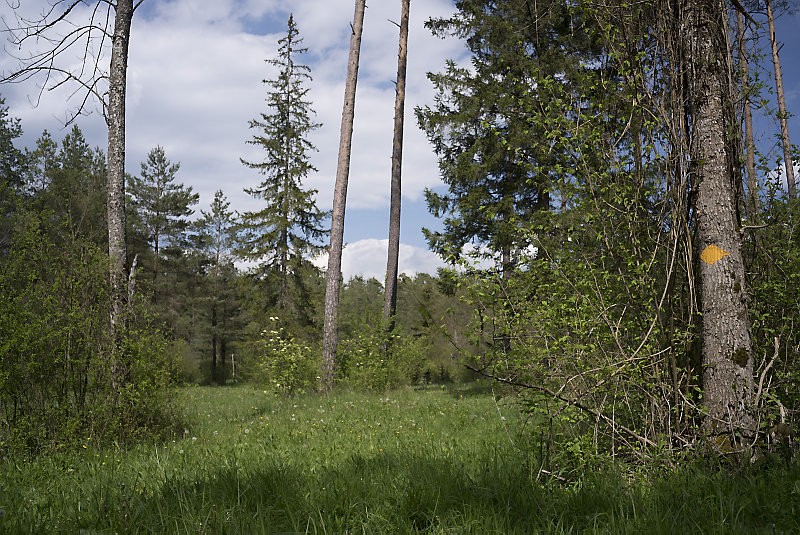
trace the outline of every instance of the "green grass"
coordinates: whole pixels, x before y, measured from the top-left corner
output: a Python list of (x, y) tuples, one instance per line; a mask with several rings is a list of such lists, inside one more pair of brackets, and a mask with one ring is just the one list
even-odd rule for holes
[(45, 457), (30, 462), (0, 464), (0, 533), (110, 533), (127, 532), (230, 533), (800, 533), (800, 469), (776, 466), (735, 473), (689, 468), (659, 477), (628, 479), (617, 469), (587, 475), (570, 485), (538, 481), (517, 436), (518, 417), (508, 406), (500, 414), (490, 394), (453, 393), (445, 389), (405, 390), (383, 395), (340, 393), (327, 397), (280, 399), (251, 387), (189, 388), (180, 391), (187, 408), (185, 435), (165, 444), (136, 447), (128, 451), (87, 448), (81, 454)]

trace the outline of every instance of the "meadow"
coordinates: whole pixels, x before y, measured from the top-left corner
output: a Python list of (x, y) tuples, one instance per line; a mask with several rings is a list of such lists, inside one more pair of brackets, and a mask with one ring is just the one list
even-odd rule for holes
[(644, 470), (634, 473), (611, 465), (588, 471), (572, 481), (557, 481), (540, 473), (521, 419), (513, 405), (498, 403), (487, 390), (438, 387), (398, 390), (384, 395), (341, 392), (325, 397), (310, 395), (285, 399), (251, 386), (221, 387), (186, 387), (178, 393), (185, 410), (185, 429), (168, 442), (125, 448), (96, 448), (87, 442), (81, 452), (0, 464), (0, 533), (476, 533), (800, 533), (800, 468), (777, 462), (734, 471), (693, 465), (676, 471)]

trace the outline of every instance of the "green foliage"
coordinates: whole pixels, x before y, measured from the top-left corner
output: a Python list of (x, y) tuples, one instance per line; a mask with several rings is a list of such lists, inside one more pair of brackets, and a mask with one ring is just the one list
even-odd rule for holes
[[(418, 110), (418, 116), (437, 153), (448, 193), (428, 195), (431, 212), (444, 219), (444, 231), (427, 235), (432, 247), (460, 269), (460, 275), (439, 278), (475, 313), (460, 325), (465, 332), (457, 343), (470, 366), (510, 384), (528, 403), (530, 419), (562, 429), (543, 442), (550, 451), (575, 452), (557, 461), (574, 467), (606, 455), (629, 458), (665, 447), (675, 453), (695, 441), (699, 405), (696, 393), (698, 371), (694, 357), (697, 328), (694, 264), (684, 178), (674, 166), (666, 146), (675, 141), (667, 118), (649, 112), (666, 106), (659, 99), (670, 92), (656, 64), (660, 57), (634, 52), (650, 46), (650, 4), (641, 4), (625, 10), (588, 2), (535, 6), (516, 0), (462, 0), (454, 17), (429, 22), (434, 33), (464, 37), (472, 55), (472, 70), (449, 64), (444, 72), (430, 76), (439, 93), (435, 107)], [(535, 411), (543, 394), (550, 399), (545, 417)]]
[(800, 309), (800, 207), (796, 201), (788, 201), (774, 191), (767, 197), (763, 216), (767, 223), (766, 228), (755, 230), (748, 234), (747, 246), (751, 256), (749, 279), (750, 283), (753, 352), (756, 360), (757, 378), (764, 387), (762, 394), (763, 412), (760, 423), (764, 429), (776, 422), (785, 419), (790, 422), (795, 421), (800, 410), (800, 367), (797, 350), (800, 345), (800, 330), (797, 325)]
[(82, 441), (126, 441), (164, 428), (169, 418), (169, 407), (166, 387), (169, 379), (165, 358), (165, 340), (140, 308), (129, 318), (128, 329), (123, 332), (122, 353), (129, 367), (131, 383), (118, 395), (111, 389), (109, 364), (113, 341), (110, 336), (107, 291), (108, 270), (105, 254), (92, 244), (80, 241), (53, 243), (48, 239), (47, 220), (36, 213), (19, 211), (16, 216), (12, 246), (0, 265), (0, 428), (0, 457), (39, 453), (73, 448)]
[(318, 352), (300, 341), (277, 325), (278, 318), (271, 317), (272, 329), (264, 329), (259, 340), (253, 342), (259, 369), (258, 381), (267, 383), (278, 392), (287, 395), (294, 395), (301, 394), (314, 389), (318, 382), (318, 371), (320, 367)]
[(338, 372), (343, 383), (352, 389), (380, 392), (422, 382), (428, 349), (426, 340), (402, 334), (396, 328), (391, 334), (387, 334), (383, 325), (379, 323), (373, 327), (366, 326), (340, 343), (338, 351)]
[(297, 57), (305, 53), (294, 19), (290, 15), (286, 37), (280, 39), (277, 57), (266, 61), (278, 69), (277, 78), (264, 80), (264, 84), (268, 87), (267, 100), (270, 110), (251, 122), (249, 127), (257, 132), (249, 142), (265, 151), (264, 160), (257, 163), (241, 160), (246, 167), (256, 170), (265, 177), (257, 187), (244, 189), (246, 193), (265, 202), (259, 210), (246, 212), (241, 215), (238, 252), (244, 258), (258, 263), (255, 272), (262, 278), (275, 278), (277, 288), (276, 303), (278, 310), (294, 309), (298, 317), (309, 317), (308, 304), (303, 298), (306, 292), (304, 272), (311, 268), (306, 258), (322, 251), (323, 247), (318, 241), (328, 234), (321, 224), (328, 215), (317, 208), (315, 200), (316, 190), (304, 189), (302, 182), (315, 169), (311, 163), (309, 154), (316, 149), (308, 139), (309, 135), (321, 126), (312, 120), (313, 111), (306, 97), (309, 91), (305, 84), (311, 80), (310, 68), (297, 62)]
[(171, 246), (179, 249), (185, 245), (185, 234), (190, 225), (187, 217), (195, 213), (191, 207), (197, 204), (200, 196), (192, 191), (192, 187), (175, 182), (176, 175), (180, 168), (180, 163), (173, 164), (167, 159), (163, 147), (157, 146), (150, 151), (146, 161), (141, 163), (141, 176), (130, 176), (128, 182), (129, 204), (133, 211), (133, 230), (141, 235), (149, 245), (152, 253), (152, 279), (156, 280), (161, 269), (160, 261), (165, 249)]

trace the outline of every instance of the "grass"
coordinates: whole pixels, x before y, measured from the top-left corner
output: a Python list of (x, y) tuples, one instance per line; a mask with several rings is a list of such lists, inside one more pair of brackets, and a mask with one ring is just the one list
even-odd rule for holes
[(689, 467), (674, 473), (632, 480), (613, 468), (588, 475), (570, 485), (537, 480), (525, 448), (518, 447), (518, 417), (510, 407), (499, 410), (490, 394), (454, 393), (448, 389), (404, 390), (382, 395), (340, 393), (327, 397), (281, 399), (251, 387), (187, 388), (180, 392), (187, 408), (184, 436), (164, 444), (144, 445), (125, 451), (87, 447), (81, 454), (45, 457), (26, 463), (0, 463), (0, 533), (108, 533), (133, 532), (207, 533), (800, 533), (800, 468), (775, 465), (736, 473)]

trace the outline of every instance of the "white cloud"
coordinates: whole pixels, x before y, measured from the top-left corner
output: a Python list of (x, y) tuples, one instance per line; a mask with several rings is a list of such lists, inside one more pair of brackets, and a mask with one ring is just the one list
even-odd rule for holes
[[(342, 253), (342, 273), (345, 282), (357, 275), (361, 276), (366, 279), (375, 278), (383, 283), (385, 280), (388, 244), (388, 239), (365, 239), (346, 245)], [(433, 253), (425, 249), (405, 244), (400, 244), (399, 255), (399, 272), (412, 276), (418, 273), (435, 273), (437, 268), (446, 266), (441, 259)], [(326, 253), (314, 259), (314, 264), (323, 269), (327, 268), (328, 257)]]
[[(237, 211), (254, 209), (257, 203), (242, 191), (261, 181), (259, 175), (239, 164), (240, 157), (256, 162), (263, 155), (245, 142), (251, 138), (248, 121), (266, 110), (265, 86), (260, 82), (271, 73), (264, 60), (275, 55), (277, 40), (285, 34), (287, 14), (292, 10), (305, 44), (310, 50), (304, 61), (311, 66), (314, 78), (310, 95), (323, 127), (312, 136), (319, 151), (312, 160), (319, 172), (308, 178), (306, 186), (319, 190), (318, 205), (325, 210), (331, 206), (339, 139), (339, 132), (353, 4), (352, 0), (214, 0), (147, 0), (134, 18), (129, 60), (127, 131), (127, 170), (135, 175), (150, 149), (161, 144), (170, 160), (182, 163), (178, 179), (201, 193), (201, 208), (208, 204), (216, 190), (222, 188)], [(388, 203), (398, 28), (389, 20), (399, 20), (399, 2), (370, 2), (366, 13), (359, 77), (348, 202), (348, 209), (386, 211)], [(425, 73), (442, 70), (445, 59), (464, 55), (460, 41), (435, 39), (423, 25), (431, 16), (447, 16), (455, 10), (451, 0), (428, 0), (411, 5), (403, 186), (405, 200), (420, 201), (424, 188), (441, 184), (435, 158), (423, 133), (416, 126), (413, 108), (433, 101), (433, 89)], [(46, 92), (36, 109), (27, 100), (38, 93), (35, 83), (1, 87), (12, 115), (21, 118), (26, 134), (23, 143), (29, 147), (45, 128), (61, 138), (58, 119), (78, 103), (66, 101), (72, 89)], [(91, 145), (106, 147), (106, 132), (102, 118), (97, 114), (77, 121)], [(25, 0), (26, 10), (36, 10), (36, 2)], [(9, 10), (0, 3), (0, 16)], [(85, 8), (74, 20), (85, 17)]]

